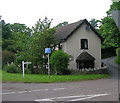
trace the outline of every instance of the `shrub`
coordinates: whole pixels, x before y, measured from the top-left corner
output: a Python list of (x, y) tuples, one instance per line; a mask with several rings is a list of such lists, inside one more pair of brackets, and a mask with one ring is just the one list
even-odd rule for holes
[(117, 48), (116, 51), (117, 56), (115, 60), (116, 63), (119, 64), (120, 64), (120, 48)]
[(6, 65), (5, 68), (6, 72), (11, 73), (18, 73), (19, 71), (19, 70), (15, 64), (8, 64), (10, 65)]
[(15, 54), (9, 51), (3, 51), (2, 54), (2, 67), (3, 67), (8, 64), (6, 63), (9, 63), (9, 65), (12, 61), (13, 63), (16, 57), (17, 56), (13, 55)]
[(68, 72), (69, 70), (67, 72), (67, 69), (69, 61), (69, 55), (68, 54), (63, 52), (64, 51), (59, 50), (54, 52), (53, 52), (51, 56), (50, 61), (51, 66), (57, 74), (65, 74), (63, 75), (70, 73)]

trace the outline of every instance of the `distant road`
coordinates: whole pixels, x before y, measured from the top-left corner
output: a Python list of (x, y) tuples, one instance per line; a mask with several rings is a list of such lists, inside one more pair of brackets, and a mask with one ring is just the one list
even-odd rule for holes
[(115, 57), (112, 57), (110, 58), (102, 60), (107, 64), (108, 69), (110, 72), (112, 76), (108, 78), (101, 79), (95, 80), (81, 81), (77, 82), (59, 83), (3, 83), (3, 91), (2, 95), (3, 97), (3, 101), (118, 101), (118, 83), (117, 66), (114, 62)]
[(115, 59), (115, 57), (109, 57), (111, 58), (103, 59), (102, 62), (103, 62), (107, 65), (108, 69), (109, 73), (110, 71), (111, 77), (109, 78), (118, 79), (118, 65), (114, 63)]

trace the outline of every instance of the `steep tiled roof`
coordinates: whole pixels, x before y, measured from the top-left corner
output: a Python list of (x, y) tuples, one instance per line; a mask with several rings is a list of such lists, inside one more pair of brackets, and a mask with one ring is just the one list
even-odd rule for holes
[(66, 39), (70, 37), (68, 36), (71, 36), (75, 30), (76, 30), (84, 23), (85, 23), (90, 26), (90, 27), (101, 40), (103, 41), (103, 39), (98, 33), (91, 25), (86, 19), (82, 20), (81, 20), (77, 22), (73, 23), (63, 26), (58, 27), (56, 30), (55, 34), (54, 34), (57, 38), (59, 40), (66, 40)]

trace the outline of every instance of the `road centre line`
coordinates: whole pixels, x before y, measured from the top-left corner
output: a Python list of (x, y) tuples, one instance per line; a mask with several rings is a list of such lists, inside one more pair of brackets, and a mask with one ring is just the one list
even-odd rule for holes
[[(2, 93), (0, 93), (1, 94), (3, 95), (8, 94), (21, 93), (33, 92), (44, 91), (51, 90), (49, 89), (38, 89), (36, 90), (24, 91), (14, 92)], [(66, 88), (53, 88), (55, 89), (50, 89), (53, 90), (61, 90)]]
[[(65, 98), (67, 99), (76, 98), (78, 97), (79, 99), (66, 100), (69, 101), (78, 101), (82, 100), (89, 99), (100, 96), (104, 96), (109, 95), (111, 94), (92, 94), (90, 95), (85, 95), (73, 96), (59, 97), (49, 98), (34, 100), (37, 101), (55, 101), (55, 99), (59, 99), (57, 100), (61, 99), (66, 99)], [(63, 100), (61, 100), (61, 101), (62, 101)]]

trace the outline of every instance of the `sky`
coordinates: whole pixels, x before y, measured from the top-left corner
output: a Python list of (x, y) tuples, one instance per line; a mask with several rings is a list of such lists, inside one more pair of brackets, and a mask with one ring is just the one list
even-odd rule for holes
[(112, 3), (112, 1), (110, 0), (1, 0), (0, 11), (0, 15), (2, 16), (2, 20), (5, 20), (6, 23), (11, 23), (11, 24), (15, 23), (19, 23), (24, 24), (31, 28), (31, 27), (35, 25), (35, 24), (39, 19), (40, 17), (42, 20), (46, 17), (48, 17), (49, 21), (51, 19), (53, 19), (52, 24), (52, 26), (56, 26), (56, 25), (65, 21), (69, 22), (67, 23), (72, 23), (86, 18), (88, 21), (92, 19), (93, 18), (100, 20), (102, 18), (106, 16), (106, 11), (109, 10), (110, 6)]

